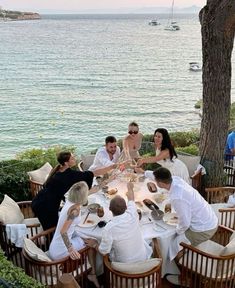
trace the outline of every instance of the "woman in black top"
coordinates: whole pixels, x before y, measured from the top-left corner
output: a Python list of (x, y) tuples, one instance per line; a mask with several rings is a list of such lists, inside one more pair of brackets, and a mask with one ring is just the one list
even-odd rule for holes
[(64, 200), (65, 193), (69, 190), (71, 186), (77, 182), (81, 181), (85, 181), (90, 189), (93, 181), (93, 177), (102, 174), (106, 173), (110, 170), (114, 168), (110, 166), (105, 168), (94, 171), (88, 171), (80, 172), (82, 171), (73, 170), (70, 168), (76, 165), (76, 160), (71, 152), (62, 152), (58, 155), (57, 159), (59, 163), (52, 171), (49, 176), (43, 188), (36, 196), (32, 201), (32, 209), (35, 214), (38, 218), (44, 230), (48, 229), (57, 225), (58, 219), (58, 213), (61, 201)]

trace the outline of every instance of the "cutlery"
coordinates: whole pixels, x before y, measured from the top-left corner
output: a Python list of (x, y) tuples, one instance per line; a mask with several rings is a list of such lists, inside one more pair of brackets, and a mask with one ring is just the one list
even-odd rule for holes
[(90, 213), (90, 211), (89, 211), (86, 216), (83, 222), (84, 225)]

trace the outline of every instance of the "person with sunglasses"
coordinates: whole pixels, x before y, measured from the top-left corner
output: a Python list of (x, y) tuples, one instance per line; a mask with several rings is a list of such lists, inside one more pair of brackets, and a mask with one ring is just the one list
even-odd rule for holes
[(140, 159), (139, 151), (141, 147), (143, 136), (143, 134), (139, 132), (139, 127), (137, 123), (135, 122), (131, 122), (128, 126), (128, 134), (123, 140), (123, 151), (125, 159), (125, 160), (130, 159), (132, 159), (137, 160), (139, 157)]

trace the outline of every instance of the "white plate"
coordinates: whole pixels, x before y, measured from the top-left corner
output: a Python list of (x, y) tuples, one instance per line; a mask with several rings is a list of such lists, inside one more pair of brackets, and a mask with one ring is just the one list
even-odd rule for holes
[(170, 225), (175, 226), (178, 224), (178, 218), (176, 214), (177, 213), (165, 213), (164, 217), (163, 215), (163, 220), (166, 224)]
[(86, 216), (87, 216), (87, 212), (86, 214), (85, 213), (81, 219), (81, 222), (77, 225), (80, 227), (87, 227), (89, 228), (94, 226), (97, 225), (100, 220), (100, 219), (97, 215), (93, 214), (89, 214), (88, 218), (87, 218), (85, 223), (83, 223), (85, 219)]

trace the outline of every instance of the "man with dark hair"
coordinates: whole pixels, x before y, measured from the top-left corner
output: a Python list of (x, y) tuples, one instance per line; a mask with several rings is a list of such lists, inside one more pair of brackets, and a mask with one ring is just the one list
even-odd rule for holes
[(120, 155), (120, 149), (117, 145), (117, 141), (115, 137), (113, 136), (107, 136), (105, 140), (105, 146), (98, 149), (98, 151), (96, 153), (93, 164), (92, 164), (88, 170), (93, 171), (102, 168), (109, 167), (112, 169), (116, 168), (117, 166), (116, 164)]
[(171, 204), (175, 211), (178, 217), (178, 224), (176, 228), (177, 235), (184, 234), (194, 247), (205, 241), (211, 238), (215, 233), (217, 229), (218, 223), (218, 219), (215, 213), (212, 208), (209, 204), (200, 194), (200, 193), (187, 183), (181, 178), (177, 176), (172, 176), (169, 170), (165, 168), (161, 167), (153, 172), (158, 187), (163, 188), (169, 191), (169, 196)]
[(117, 196), (113, 198), (110, 202), (110, 207), (109, 207), (112, 212), (114, 217), (112, 219), (103, 229), (102, 237), (101, 242), (99, 246), (97, 241), (93, 239), (88, 239), (84, 242), (89, 246), (97, 249), (102, 255), (109, 254), (112, 261), (115, 261), (127, 263), (140, 261), (148, 259), (152, 255), (152, 250), (145, 240), (144, 240), (140, 229), (139, 222), (139, 217), (136, 208), (134, 200), (133, 183), (129, 182), (127, 185), (128, 193), (127, 191), (128, 205), (125, 201), (121, 196)]

